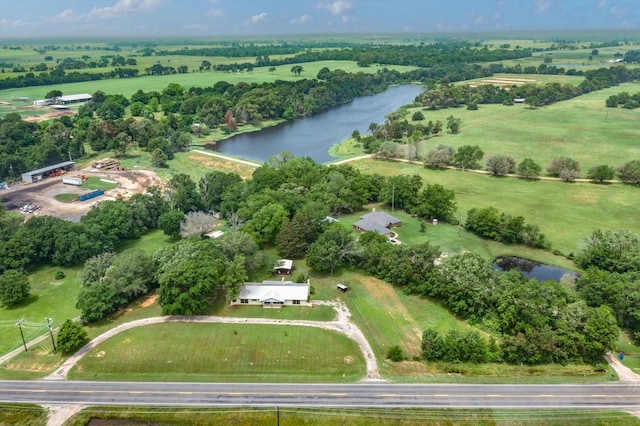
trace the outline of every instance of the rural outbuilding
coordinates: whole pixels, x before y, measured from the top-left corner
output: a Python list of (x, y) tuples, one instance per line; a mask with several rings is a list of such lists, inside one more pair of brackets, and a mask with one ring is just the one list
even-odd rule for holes
[(293, 260), (287, 259), (279, 259), (278, 261), (277, 259), (277, 264), (274, 268), (274, 271), (276, 275), (291, 275), (293, 268)]
[(391, 229), (401, 225), (401, 220), (385, 212), (373, 210), (374, 211), (365, 215), (361, 216), (361, 220), (353, 224), (353, 228), (357, 231), (361, 232), (372, 231), (384, 236), (391, 236), (395, 233)]
[(22, 178), (23, 182), (28, 183), (32, 183), (37, 182), (41, 180), (45, 177), (55, 174), (57, 176), (57, 171), (68, 171), (75, 170), (76, 166), (76, 163), (72, 161), (68, 161), (66, 162), (60, 163), (49, 166), (24, 173), (22, 173)]
[(237, 299), (231, 302), (232, 305), (262, 305), (263, 308), (280, 308), (284, 306), (310, 306), (309, 299), (309, 293), (310, 285), (308, 279), (306, 283), (294, 283), (290, 281), (264, 281), (261, 283), (247, 283), (241, 288)]

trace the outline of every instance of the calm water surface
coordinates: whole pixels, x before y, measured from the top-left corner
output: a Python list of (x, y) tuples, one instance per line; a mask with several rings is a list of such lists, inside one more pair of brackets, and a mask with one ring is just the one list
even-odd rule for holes
[(496, 260), (496, 261), (493, 265), (495, 270), (502, 271), (507, 271), (513, 269), (517, 269), (529, 278), (533, 278), (540, 282), (543, 281), (554, 280), (560, 282), (563, 276), (568, 275), (574, 279), (578, 279), (578, 274), (572, 271), (557, 267), (544, 264), (527, 259), (515, 257), (504, 257)]
[(256, 132), (241, 134), (217, 143), (214, 149), (222, 153), (262, 162), (284, 150), (291, 152), (297, 157), (309, 157), (318, 163), (329, 162), (336, 159), (328, 154), (329, 148), (350, 137), (354, 130), (359, 130), (362, 135), (367, 134), (370, 123), (382, 124), (385, 120), (385, 115), (394, 111), (404, 105), (411, 103), (423, 91), (422, 87), (415, 85), (404, 85), (393, 87), (380, 94), (358, 98), (349, 103), (315, 115), (288, 122)]

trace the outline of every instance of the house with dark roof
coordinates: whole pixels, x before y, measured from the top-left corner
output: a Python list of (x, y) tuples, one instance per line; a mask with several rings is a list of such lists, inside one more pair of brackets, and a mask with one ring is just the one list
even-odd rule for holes
[(397, 227), (401, 225), (401, 220), (385, 212), (373, 210), (371, 213), (361, 216), (360, 220), (354, 223), (353, 227), (356, 231), (361, 232), (372, 231), (376, 232), (380, 235), (386, 236), (388, 237), (394, 234), (392, 228)]

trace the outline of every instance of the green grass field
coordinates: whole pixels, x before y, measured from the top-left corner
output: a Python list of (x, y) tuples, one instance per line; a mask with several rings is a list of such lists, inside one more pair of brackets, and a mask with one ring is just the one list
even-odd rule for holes
[[(24, 322), (23, 332), (27, 341), (39, 336), (47, 332), (45, 317), (51, 317), (54, 321), (54, 326), (59, 326), (67, 319), (76, 317), (80, 312), (74, 307), (80, 290), (80, 275), (83, 267), (66, 268), (49, 266), (37, 269), (29, 274), (29, 280), (31, 288), (31, 296), (25, 301), (13, 307), (0, 309), (0, 354), (4, 354), (10, 350), (19, 347), (22, 343), (20, 332), (15, 323), (22, 318)], [(54, 275), (57, 270), (63, 271), (66, 277), (61, 280), (55, 280)], [(44, 345), (51, 345), (50, 341)]]
[[(484, 151), (485, 159), (494, 154), (509, 154), (518, 162), (530, 157), (543, 167), (543, 172), (555, 157), (567, 156), (579, 161), (581, 168), (581, 176), (585, 177), (589, 168), (602, 164), (616, 167), (631, 159), (640, 159), (640, 131), (638, 111), (619, 108), (606, 108), (605, 101), (609, 96), (625, 91), (632, 93), (640, 92), (640, 83), (626, 83), (619, 86), (594, 92), (548, 106), (532, 109), (524, 105), (505, 106), (501, 105), (480, 105), (478, 111), (470, 111), (465, 108), (452, 108), (433, 111), (421, 109), (425, 117), (423, 123), (439, 120), (444, 123), (450, 115), (462, 120), (460, 133), (454, 135), (447, 133), (426, 140), (419, 151), (424, 155), (438, 144), (447, 144), (455, 148), (465, 145), (478, 145)], [(409, 108), (407, 116), (408, 121), (417, 108)]]
[(475, 410), (416, 408), (360, 408), (356, 409), (338, 408), (315, 408), (279, 407), (277, 415), (274, 407), (198, 408), (147, 408), (102, 406), (86, 408), (72, 417), (72, 425), (87, 425), (93, 419), (110, 419), (149, 424), (197, 424), (203, 426), (226, 424), (237, 424), (258, 426), (280, 424), (284, 426), (303, 425), (323, 426), (340, 424), (358, 426), (396, 425), (400, 426), (489, 425), (512, 425), (563, 426), (567, 424), (582, 426), (590, 426), (614, 424), (618, 426), (632, 426), (640, 424), (638, 419), (630, 414), (622, 411), (569, 410), (503, 410), (481, 409)]
[[(275, 67), (277, 71), (269, 72), (269, 67), (256, 67), (252, 72), (234, 73), (217, 71), (205, 72), (197, 72), (182, 74), (159, 76), (145, 76), (123, 79), (113, 79), (45, 86), (38, 86), (0, 90), (0, 100), (15, 103), (16, 106), (29, 104), (11, 101), (12, 96), (29, 97), (31, 101), (44, 98), (45, 94), (52, 89), (62, 90), (63, 94), (92, 93), (100, 90), (107, 94), (120, 94), (129, 97), (138, 90), (149, 91), (160, 91), (165, 88), (171, 83), (178, 83), (186, 89), (193, 87), (210, 87), (220, 81), (225, 81), (234, 85), (241, 82), (254, 83), (273, 82), (277, 80), (291, 81), (315, 78), (320, 68), (327, 67), (331, 70), (341, 69), (349, 73), (357, 72), (368, 73), (374, 73), (380, 68), (376, 66), (362, 68), (352, 61), (317, 61), (319, 62), (297, 64), (302, 66), (304, 70), (300, 76), (294, 75), (290, 70), (295, 64)], [(414, 70), (416, 67), (402, 66), (387, 66), (388, 69), (403, 72)], [(11, 111), (5, 109), (0, 110), (3, 114)]]
[(515, 216), (520, 215), (524, 217), (527, 223), (538, 225), (542, 233), (546, 235), (553, 247), (566, 255), (577, 252), (580, 248), (580, 242), (595, 229), (627, 229), (640, 235), (640, 221), (637, 220), (640, 209), (640, 188), (632, 186), (619, 184), (611, 185), (599, 185), (591, 183), (572, 183), (538, 180), (532, 181), (514, 178), (500, 178), (481, 174), (451, 170), (436, 170), (426, 169), (420, 165), (368, 159), (350, 163), (365, 173), (378, 173), (382, 175), (417, 174), (423, 178), (424, 183), (432, 184), (436, 183), (455, 191), (458, 208), (464, 222), (468, 210), (472, 208), (494, 207), (501, 211)]
[(129, 330), (111, 338), (88, 353), (70, 373), (69, 377), (75, 379), (143, 381), (281, 382), (353, 382), (362, 378), (365, 371), (363, 357), (355, 342), (335, 332), (315, 328), (295, 326), (227, 324), (159, 324)]
[(46, 424), (47, 414), (47, 410), (40, 406), (28, 404), (0, 404), (0, 425), (11, 425), (34, 426), (40, 426)]

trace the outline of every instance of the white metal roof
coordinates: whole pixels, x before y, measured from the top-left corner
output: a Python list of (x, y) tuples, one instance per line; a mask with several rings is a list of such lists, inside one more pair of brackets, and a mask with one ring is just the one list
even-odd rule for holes
[(88, 100), (92, 98), (91, 94), (85, 93), (83, 94), (79, 94), (60, 96), (58, 99), (62, 102), (71, 102), (83, 100)]
[(263, 301), (273, 300), (283, 302), (287, 300), (296, 300), (307, 301), (309, 293), (309, 283), (295, 283), (288, 281), (264, 281), (261, 283), (246, 283), (240, 290), (238, 299), (251, 299)]
[(277, 262), (277, 266), (273, 268), (276, 269), (287, 269), (291, 270), (293, 266), (293, 260), (287, 259), (279, 259)]

